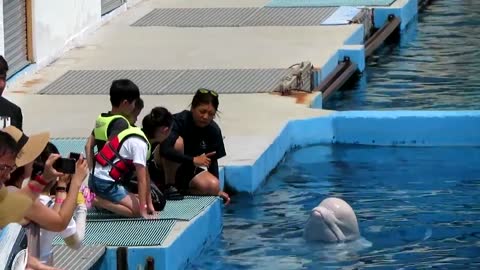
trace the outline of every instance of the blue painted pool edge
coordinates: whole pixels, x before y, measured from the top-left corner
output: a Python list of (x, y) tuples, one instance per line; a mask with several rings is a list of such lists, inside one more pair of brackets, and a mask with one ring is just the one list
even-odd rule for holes
[(406, 28), (409, 23), (417, 16), (418, 12), (418, 0), (408, 0), (404, 5), (400, 6), (381, 7), (377, 7), (373, 8), (374, 18), (374, 27), (379, 28), (383, 26), (386, 22), (390, 13), (396, 16), (401, 19), (400, 30), (402, 31)]
[[(145, 269), (146, 260), (150, 255), (154, 260), (154, 269), (158, 270), (175, 269), (184, 269), (189, 262), (198, 257), (202, 250), (220, 235), (223, 227), (223, 207), (220, 199), (216, 201), (191, 221), (191, 223), (185, 228), (169, 246), (148, 246), (128, 247), (128, 269)], [(96, 269), (103, 270), (116, 269), (116, 265), (117, 255), (116, 256), (117, 247), (107, 247), (106, 253)]]
[(224, 167), (226, 183), (238, 192), (254, 193), (262, 184), (266, 178), (288, 152), (295, 147), (326, 143), (361, 144), (365, 145), (398, 146), (480, 146), (480, 111), (350, 111), (346, 112), (335, 112), (327, 116), (289, 121), (272, 143), (252, 165), (234, 166), (228, 166)]

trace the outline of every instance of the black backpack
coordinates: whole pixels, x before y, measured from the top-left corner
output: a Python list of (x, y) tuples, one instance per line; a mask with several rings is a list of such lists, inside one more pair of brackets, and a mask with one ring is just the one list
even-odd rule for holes
[[(150, 191), (151, 189), (152, 202), (154, 207), (156, 211), (161, 211), (165, 208), (166, 202), (165, 196), (164, 195), (156, 185), (152, 182), (151, 181)], [(123, 182), (122, 184), (129, 192), (133, 193), (138, 194), (138, 183), (136, 178), (133, 178), (128, 181)]]

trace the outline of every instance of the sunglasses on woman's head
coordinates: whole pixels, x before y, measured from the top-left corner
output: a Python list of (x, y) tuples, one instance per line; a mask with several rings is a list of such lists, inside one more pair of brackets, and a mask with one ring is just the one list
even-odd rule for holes
[(211, 94), (213, 96), (218, 97), (218, 93), (216, 91), (203, 88), (200, 89), (199, 88), (197, 92), (199, 92), (203, 94)]

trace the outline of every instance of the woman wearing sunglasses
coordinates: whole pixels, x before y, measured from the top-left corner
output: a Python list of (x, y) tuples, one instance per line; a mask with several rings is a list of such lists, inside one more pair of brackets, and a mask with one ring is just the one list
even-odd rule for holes
[(194, 195), (210, 195), (222, 197), (226, 205), (230, 200), (229, 195), (220, 190), (218, 160), (226, 155), (222, 134), (218, 125), (213, 121), (217, 113), (219, 102), (218, 95), (215, 91), (206, 89), (199, 89), (195, 94), (191, 103), (191, 109), (183, 111), (174, 115), (174, 124), (171, 132), (169, 136), (159, 147), (155, 148), (154, 155), (154, 164), (157, 169), (163, 170), (166, 185), (164, 194), (168, 200), (179, 200), (184, 198), (178, 190)]

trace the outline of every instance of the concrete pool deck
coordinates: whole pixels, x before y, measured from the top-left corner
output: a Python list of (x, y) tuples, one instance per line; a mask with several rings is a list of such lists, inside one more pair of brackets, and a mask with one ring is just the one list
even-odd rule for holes
[[(182, 69), (287, 68), (291, 65), (303, 61), (311, 61), (314, 66), (320, 69), (321, 78), (325, 78), (342, 57), (353, 51), (352, 58), (360, 62), (365, 60), (360, 57), (363, 47), (363, 25), (307, 26), (298, 27), (292, 26), (190, 28), (155, 27), (131, 27), (130, 25), (154, 8), (233, 7), (262, 7), (269, 1), (167, 1), (152, 0), (141, 2), (110, 21), (82, 41), (80, 46), (69, 51), (53, 63), (35, 73), (10, 81), (5, 96), (20, 106), (24, 115), (24, 130), (29, 134), (50, 129), (53, 138), (86, 137), (92, 129), (95, 117), (109, 108), (108, 95), (41, 95), (35, 94), (70, 70)], [(228, 155), (219, 162), (224, 166), (223, 179), (239, 191), (254, 192), (292, 146), (335, 141), (333, 125), (335, 112), (309, 108), (309, 103), (318, 98), (318, 94), (309, 95), (298, 104), (296, 98), (267, 94), (220, 94), (220, 115), (216, 120), (222, 128)], [(191, 222), (178, 222), (169, 234), (165, 253), (157, 252), (151, 248), (132, 248), (129, 256), (134, 263), (144, 262), (146, 254), (162, 254), (164, 260), (155, 260), (155, 269), (168, 269), (181, 267), (196, 256), (206, 244), (221, 232), (221, 208), (218, 201)], [(144, 95), (145, 108), (139, 119), (154, 106), (165, 106), (174, 113), (188, 108), (192, 95)], [(375, 22), (381, 24), (381, 14), (389, 14), (395, 9), (401, 17), (406, 6), (416, 5), (416, 1), (399, 0), (389, 8), (383, 8)], [(110, 249), (101, 268), (105, 269), (114, 264), (115, 250)], [(192, 247), (183, 258), (178, 255), (184, 245)], [(186, 237), (193, 232), (202, 231), (194, 242)], [(209, 226), (207, 230), (201, 230), (205, 226)], [(175, 257), (169, 261), (167, 256)]]

